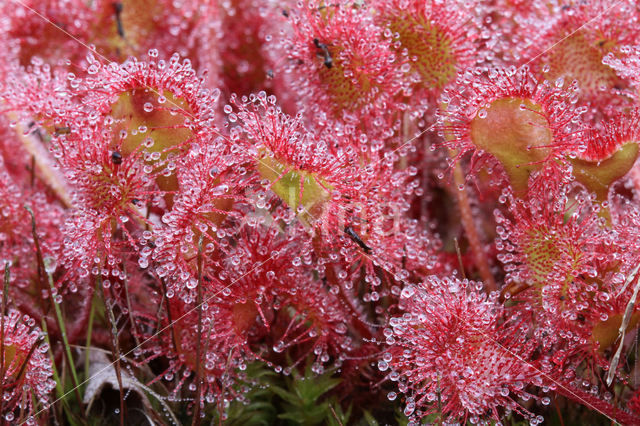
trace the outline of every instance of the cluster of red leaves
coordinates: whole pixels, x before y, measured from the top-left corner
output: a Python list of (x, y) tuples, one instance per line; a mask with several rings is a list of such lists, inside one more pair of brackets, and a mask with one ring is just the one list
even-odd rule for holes
[[(8, 269), (3, 297), (0, 412), (4, 419), (44, 423), (55, 419), (53, 371), (80, 370), (81, 357), (68, 346), (89, 344), (112, 353), (121, 383), (123, 362), (134, 379), (162, 390), (197, 421), (215, 411), (222, 418), (232, 400), (245, 401), (247, 364), (258, 361), (284, 375), (309, 364), (316, 375), (329, 370), (344, 380), (335, 395), (345, 407), (359, 393), (355, 417), (371, 413), (387, 420), (400, 401), (410, 424), (510, 422), (523, 417), (533, 425), (543, 421), (552, 398), (571, 415), (594, 411), (621, 423), (640, 424), (635, 337), (640, 319), (637, 298), (640, 285), (640, 167), (636, 164), (640, 140), (640, 8), (632, 1), (521, 1), (387, 0), (323, 2), (112, 0), (10, 0), (0, 5), (0, 264)], [(39, 321), (52, 345), (40, 344)]]

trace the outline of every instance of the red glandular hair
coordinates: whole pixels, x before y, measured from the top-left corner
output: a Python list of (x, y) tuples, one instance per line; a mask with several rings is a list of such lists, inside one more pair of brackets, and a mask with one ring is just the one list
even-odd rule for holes
[(403, 77), (408, 83), (404, 83), (408, 103), (417, 111), (422, 111), (435, 103), (437, 97), (445, 86), (455, 81), (458, 73), (475, 64), (477, 52), (474, 43), (479, 37), (480, 31), (478, 23), (465, 9), (455, 2), (383, 0), (371, 2), (375, 21), (383, 31), (384, 38), (391, 42), (391, 49), (402, 58), (398, 63), (410, 65), (410, 71)]
[(67, 123), (82, 116), (82, 110), (78, 95), (75, 89), (79, 86), (81, 80), (74, 75), (66, 72), (59, 68), (52, 69), (50, 65), (44, 63), (40, 60), (36, 60), (28, 70), (13, 66), (8, 68), (7, 76), (0, 81), (0, 98), (3, 102), (3, 111), (15, 114), (17, 119), (24, 120), (26, 126), (34, 131), (38, 129), (42, 138), (46, 133), (55, 134), (57, 129), (65, 127)]
[[(84, 94), (83, 103), (93, 110), (86, 113), (97, 112), (103, 120), (110, 115), (117, 114), (117, 103), (123, 95), (131, 96), (131, 110), (123, 111), (121, 119), (130, 116), (143, 118), (153, 123), (155, 117), (159, 120), (164, 118), (165, 112), (170, 112), (178, 118), (169, 121), (171, 129), (177, 130), (184, 129), (193, 132), (192, 140), (200, 140), (208, 138), (215, 133), (215, 120), (219, 90), (209, 90), (204, 85), (204, 79), (198, 77), (189, 59), (180, 60), (179, 54), (173, 54), (169, 60), (157, 59), (159, 54), (155, 53), (146, 60), (132, 58), (120, 65), (112, 63), (105, 66), (95, 59), (88, 65), (88, 76), (83, 83)], [(154, 128), (149, 126), (148, 130), (153, 137)]]
[(592, 274), (597, 262), (606, 259), (603, 245), (608, 242), (608, 234), (589, 202), (585, 206), (585, 200), (569, 202), (569, 194), (555, 183), (547, 181), (549, 185), (544, 190), (530, 191), (526, 200), (514, 200), (509, 209), (513, 219), (507, 219), (496, 210), (497, 228), (499, 250), (505, 253), (498, 258), (508, 265), (506, 282), (516, 281), (530, 285), (546, 285), (553, 282), (567, 284), (566, 280), (587, 273)]
[(366, 6), (341, 3), (328, 5), (307, 3), (291, 9), (284, 29), (285, 35), (274, 47), (273, 56), (278, 70), (282, 70), (290, 81), (289, 87), (300, 95), (299, 110), (305, 110), (309, 121), (320, 127), (337, 125), (343, 132), (352, 134), (356, 128), (379, 132), (386, 131), (392, 122), (391, 115), (403, 105), (398, 96), (402, 89), (403, 73), (407, 71), (400, 66), (402, 58), (390, 49), (391, 41), (383, 39), (382, 30), (374, 21)]
[[(589, 366), (609, 364), (602, 355), (615, 341), (623, 314), (632, 295), (632, 288), (621, 286), (630, 270), (620, 261), (634, 254), (626, 236), (611, 228), (601, 211), (600, 204), (591, 199), (589, 195), (572, 184), (567, 186), (548, 174), (544, 175), (547, 186), (531, 190), (525, 200), (511, 200), (508, 220), (502, 213), (496, 212), (497, 232), (496, 246), (500, 252), (497, 257), (505, 264), (506, 277), (503, 295), (516, 301), (514, 308), (532, 324), (534, 331), (532, 335), (539, 343), (539, 351), (547, 355), (555, 370), (553, 374), (560, 374), (566, 368), (575, 369), (586, 361)], [(631, 321), (638, 321), (634, 314)]]
[[(148, 363), (159, 357), (166, 359), (165, 369), (152, 382), (162, 380), (170, 387), (170, 399), (185, 397), (192, 399), (196, 392), (198, 379), (201, 380), (201, 398), (198, 404), (215, 403), (222, 412), (228, 402), (242, 393), (238, 385), (242, 383), (240, 377), (247, 364), (257, 359), (247, 344), (253, 327), (258, 327), (254, 321), (247, 321), (233, 309), (237, 305), (222, 293), (221, 289), (208, 286), (203, 292), (203, 304), (186, 303), (177, 297), (165, 298), (167, 309), (162, 310), (159, 323), (155, 312), (137, 314), (141, 321), (148, 321), (150, 326), (143, 329), (144, 333), (140, 336), (144, 341), (141, 350), (143, 363)], [(198, 352), (201, 357), (198, 361)]]
[[(424, 228), (423, 221), (407, 219), (406, 216), (412, 199), (418, 191), (419, 180), (415, 178), (416, 170), (414, 166), (402, 171), (394, 170), (384, 161), (373, 161), (364, 167), (365, 178), (362, 183), (362, 190), (340, 209), (339, 229), (332, 226), (321, 227), (315, 242), (317, 253), (348, 276), (347, 282), (356, 283), (361, 277), (361, 272), (365, 275), (370, 286), (377, 287), (382, 283), (375, 270), (380, 269), (403, 280), (411, 275), (422, 278), (429, 271), (437, 267), (437, 257), (434, 249), (438, 244), (437, 238)], [(388, 292), (390, 289), (386, 282), (382, 288), (370, 288), (369, 290)], [(344, 280), (339, 280), (342, 285)]]
[[(148, 235), (155, 248), (145, 250), (138, 264), (145, 269), (150, 263), (159, 276), (166, 280), (169, 291), (186, 300), (193, 300), (197, 271), (197, 258), (199, 250), (208, 261), (217, 262), (228, 255), (228, 239), (233, 237), (249, 219), (248, 215), (251, 211), (247, 190), (255, 185), (255, 179), (247, 165), (248, 158), (245, 154), (231, 150), (226, 144), (212, 143), (193, 146), (189, 153), (177, 161), (177, 179), (181, 189), (175, 196), (172, 208), (164, 213), (159, 224), (155, 225), (153, 235)], [(217, 273), (211, 273), (212, 280)], [(200, 250), (200, 238), (203, 244)], [(210, 274), (205, 269), (205, 275)]]
[(2, 382), (2, 415), (5, 420), (10, 421), (27, 418), (38, 410), (47, 408), (49, 404), (49, 395), (55, 387), (55, 383), (52, 379), (52, 366), (51, 359), (47, 356), (48, 346), (42, 340), (42, 335), (34, 320), (16, 310), (11, 309), (3, 318), (3, 325), (2, 358), (4, 362), (0, 367), (3, 373)]
[[(115, 247), (134, 249), (136, 244), (129, 228), (149, 224), (142, 214), (144, 207), (171, 208), (175, 194), (181, 189), (175, 171), (192, 146), (211, 139), (215, 133), (214, 118), (217, 92), (211, 92), (204, 88), (187, 61), (180, 63), (176, 54), (167, 62), (160, 60), (138, 61), (133, 59), (122, 65), (112, 64), (103, 68), (97, 61), (91, 62), (87, 71), (89, 75), (74, 91), (82, 100), (82, 115), (70, 117), (66, 125), (68, 131), (54, 138), (53, 151), (73, 188), (75, 210), (66, 228), (69, 237), (68, 263), (81, 271), (94, 263), (104, 265), (105, 260), (118, 263)], [(115, 254), (115, 260), (106, 258)]]
[(285, 292), (281, 292), (276, 315), (273, 322), (271, 335), (274, 342), (273, 350), (277, 353), (287, 352), (294, 362), (291, 368), (304, 361), (308, 356), (312, 356), (314, 360), (312, 367), (313, 371), (318, 374), (323, 373), (325, 365), (331, 361), (338, 368), (352, 352), (360, 346), (360, 342), (354, 341), (352, 329), (350, 331), (351, 315), (346, 304), (320, 280), (307, 279), (292, 287)]
[(635, 108), (626, 114), (620, 113), (610, 120), (603, 121), (599, 127), (587, 133), (585, 140), (585, 150), (580, 154), (579, 158), (600, 164), (612, 156), (624, 145), (628, 143), (636, 144), (640, 143), (640, 109)]
[(533, 349), (525, 341), (527, 326), (513, 317), (510, 321), (503, 322), (504, 309), (497, 300), (476, 289), (476, 283), (448, 278), (442, 279), (430, 277), (422, 285), (408, 285), (403, 289), (399, 307), (404, 312), (402, 316), (392, 317), (384, 333), (389, 347), (378, 362), (379, 369), (383, 371), (391, 370), (388, 377), (397, 382), (399, 390), (406, 395), (405, 413), (417, 425), (424, 416), (438, 411), (446, 422), (476, 421), (480, 418), (500, 418), (503, 409), (512, 410), (527, 416), (532, 416), (514, 399), (530, 397), (525, 388), (528, 384), (539, 383), (539, 373), (535, 366), (527, 362)]
[(250, 153), (255, 169), (259, 172), (268, 188), (274, 191), (292, 210), (313, 225), (335, 227), (340, 221), (344, 207), (361, 192), (370, 178), (359, 165), (360, 158), (350, 138), (342, 136), (338, 141), (327, 134), (317, 134), (307, 130), (303, 124), (301, 116), (291, 117), (280, 110), (273, 96), (267, 97), (265, 92), (240, 100), (232, 100), (238, 109), (237, 114), (230, 109), (228, 117), (232, 124), (236, 121), (240, 124), (231, 128), (231, 140), (238, 140), (239, 147)]
[(609, 53), (603, 57), (603, 64), (607, 65), (614, 69), (621, 78), (627, 79), (636, 91), (636, 95), (634, 95), (634, 99), (637, 99), (637, 92), (640, 88), (640, 76), (639, 72), (640, 68), (640, 46), (627, 45), (620, 47), (619, 54)]
[[(36, 231), (41, 252), (43, 258), (55, 259), (59, 254), (61, 237), (59, 230), (64, 214), (61, 206), (51, 203), (43, 192), (27, 188), (28, 182), (19, 183), (13, 179), (4, 166), (3, 160), (0, 156), (0, 264), (9, 263), (11, 270), (10, 280), (11, 286), (11, 291), (24, 291), (28, 293), (35, 290), (35, 284), (38, 279), (37, 272), (38, 264), (35, 249), (35, 243), (32, 232), (32, 222), (30, 214), (25, 207), (29, 207), (34, 213), (36, 222)], [(29, 297), (27, 303), (31, 305), (38, 304)]]
[[(194, 380), (197, 362), (196, 354), (199, 340), (202, 358), (200, 362), (201, 376), (204, 381), (202, 396), (203, 401), (211, 402), (234, 397), (241, 392), (238, 384), (242, 382), (242, 371), (249, 362), (260, 359), (273, 366), (292, 368), (312, 353), (316, 358), (315, 370), (320, 371), (330, 359), (338, 363), (351, 348), (353, 343), (348, 332), (348, 321), (337, 298), (329, 294), (320, 281), (314, 281), (305, 267), (311, 262), (311, 250), (299, 240), (307, 234), (303, 229), (288, 235), (281, 234), (276, 227), (247, 224), (230, 238), (235, 242), (227, 247), (223, 256), (211, 257), (205, 252), (202, 261), (203, 279), (193, 281), (200, 286), (203, 313), (202, 334), (198, 334), (198, 296), (185, 302), (178, 292), (168, 291), (169, 312), (165, 312), (160, 332), (154, 328), (140, 337), (153, 339), (144, 345), (147, 356), (143, 361), (148, 362), (159, 356), (169, 356), (169, 365), (161, 377), (173, 381), (172, 391), (174, 395), (192, 394), (195, 389)], [(140, 307), (136, 315), (151, 324), (155, 321), (154, 307)], [(287, 355), (286, 360), (281, 353), (285, 351)]]
[(578, 124), (581, 110), (573, 109), (574, 87), (566, 90), (551, 86), (536, 79), (526, 66), (520, 69), (510, 68), (492, 70), (486, 75), (476, 75), (469, 71), (459, 78), (456, 84), (445, 90), (441, 98), (447, 107), (440, 113), (438, 125), (439, 133), (445, 138), (444, 145), (453, 150), (458, 158), (467, 153), (472, 152), (472, 163), (477, 164), (490, 159), (490, 165), (500, 164), (507, 175), (513, 188), (518, 192), (526, 190), (530, 174), (568, 155), (576, 155), (582, 148), (579, 143), (582, 134)]
[(245, 95), (259, 91), (271, 86), (274, 71), (269, 69), (271, 65), (268, 60), (267, 41), (272, 39), (272, 32), (277, 31), (283, 11), (277, 9), (264, 0), (237, 0), (223, 4), (221, 23), (222, 31), (224, 35), (224, 42), (218, 45), (222, 62), (220, 77), (223, 81), (227, 96), (232, 94)]
[(44, 61), (52, 65), (62, 64), (66, 59), (71, 58), (75, 61), (81, 60), (87, 52), (87, 48), (75, 40), (78, 39), (86, 41), (89, 37), (90, 26), (95, 16), (87, 3), (80, 0), (29, 0), (18, 2), (3, 2), (0, 6), (0, 25), (3, 29), (0, 43), (4, 52), (9, 54), (6, 63), (14, 62), (24, 67), (31, 65), (33, 60)]
[[(625, 59), (625, 46), (638, 44), (640, 40), (640, 32), (637, 25), (628, 23), (638, 21), (640, 16), (632, 3), (609, 0), (596, 0), (563, 7), (555, 11), (551, 18), (545, 17), (530, 20), (528, 26), (523, 31), (535, 31), (541, 36), (533, 38), (529, 37), (527, 43), (521, 43), (522, 63), (531, 64), (535, 74), (539, 79), (547, 79), (567, 88), (575, 79), (580, 90), (578, 93), (579, 105), (588, 107), (589, 112), (584, 116), (595, 124), (604, 117), (608, 116), (619, 107), (625, 107), (630, 105), (629, 99), (633, 78), (626, 77), (606, 64), (602, 59), (607, 58)], [(540, 28), (544, 29), (540, 35)]]
[(184, 1), (179, 3), (169, 0), (122, 0), (115, 2), (108, 0), (93, 1), (93, 16), (90, 39), (84, 41), (95, 45), (97, 53), (110, 60), (121, 62), (132, 56), (140, 57), (150, 51), (154, 51), (166, 57), (176, 53), (191, 60), (196, 68), (202, 71), (206, 69), (212, 78), (217, 78), (220, 62), (218, 51), (220, 40), (221, 13), (219, 4), (215, 2)]

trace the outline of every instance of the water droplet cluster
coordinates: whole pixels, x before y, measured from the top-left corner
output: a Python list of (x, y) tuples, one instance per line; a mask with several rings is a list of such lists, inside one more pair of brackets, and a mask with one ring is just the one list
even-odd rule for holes
[[(640, 424), (635, 346), (630, 343), (640, 324), (640, 194), (639, 7), (610, 0), (571, 2), (400, 0), (276, 3), (263, 0), (212, 2), (162, 0), (124, 1), (32, 0), (28, 8), (8, 1), (0, 5), (0, 265), (9, 269), (3, 284), (2, 418), (37, 425), (69, 413), (53, 406), (54, 366), (67, 399), (71, 370), (83, 377), (84, 346), (107, 351), (108, 371), (154, 396), (167, 423), (200, 415), (206, 422), (242, 423), (237, 414), (261, 405), (287, 411), (327, 379), (334, 384), (305, 407), (318, 423), (359, 423), (370, 414), (384, 422), (399, 413), (413, 424), (510, 424), (523, 419), (536, 426), (561, 406), (567, 419), (602, 414), (621, 424)], [(108, 416), (125, 417), (137, 410), (118, 406)], [(136, 390), (128, 387), (122, 404), (134, 404)], [(298, 420), (290, 411), (273, 415)]]

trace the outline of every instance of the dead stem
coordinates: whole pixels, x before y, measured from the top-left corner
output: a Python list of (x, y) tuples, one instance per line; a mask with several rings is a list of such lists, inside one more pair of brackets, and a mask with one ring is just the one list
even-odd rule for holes
[(332, 405), (329, 405), (329, 407), (331, 411), (333, 416), (336, 420), (338, 422), (339, 426), (344, 426), (344, 425), (340, 419), (335, 411), (335, 410)]
[(123, 267), (124, 277), (123, 282), (123, 286), (127, 305), (127, 309), (133, 337), (137, 347), (141, 346), (136, 330), (136, 324), (133, 317), (133, 312), (132, 308), (131, 299), (128, 287), (128, 282), (125, 265)]
[[(617, 349), (611, 361), (608, 373), (607, 372), (606, 382), (607, 386), (610, 386), (615, 376), (624, 344), (624, 340), (629, 323), (631, 319), (640, 287), (640, 280), (639, 280), (635, 287), (633, 294), (626, 307), (622, 321), (618, 332), (619, 344)], [(626, 281), (630, 282), (637, 277), (638, 268), (636, 268)]]
[(466, 275), (460, 249), (459, 245), (458, 240), (455, 236), (454, 239), (454, 244), (459, 264), (460, 271), (463, 279), (466, 279)]
[(123, 426), (125, 422), (124, 388), (122, 382), (122, 374), (120, 361), (121, 357), (121, 353), (119, 344), (117, 324), (113, 311), (112, 306), (108, 303), (104, 289), (101, 285), (100, 287), (102, 288), (103, 300), (108, 313), (110, 324), (111, 322), (112, 348), (112, 355), (115, 361), (116, 373), (119, 388), (120, 406), (120, 425)]
[(24, 148), (32, 157), (32, 162), (39, 171), (41, 181), (47, 185), (56, 195), (61, 202), (67, 207), (71, 207), (71, 197), (68, 190), (65, 179), (60, 171), (54, 167), (52, 158), (46, 147), (30, 133), (26, 132), (17, 115), (15, 112), (7, 112), (6, 114), (9, 120), (16, 122), (16, 133)]

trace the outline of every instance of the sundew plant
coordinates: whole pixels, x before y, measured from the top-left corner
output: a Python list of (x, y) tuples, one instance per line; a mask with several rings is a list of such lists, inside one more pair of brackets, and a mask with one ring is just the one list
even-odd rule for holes
[(631, 0), (61, 0), (0, 0), (0, 425), (509, 425), (640, 425), (640, 20), (640, 4)]

